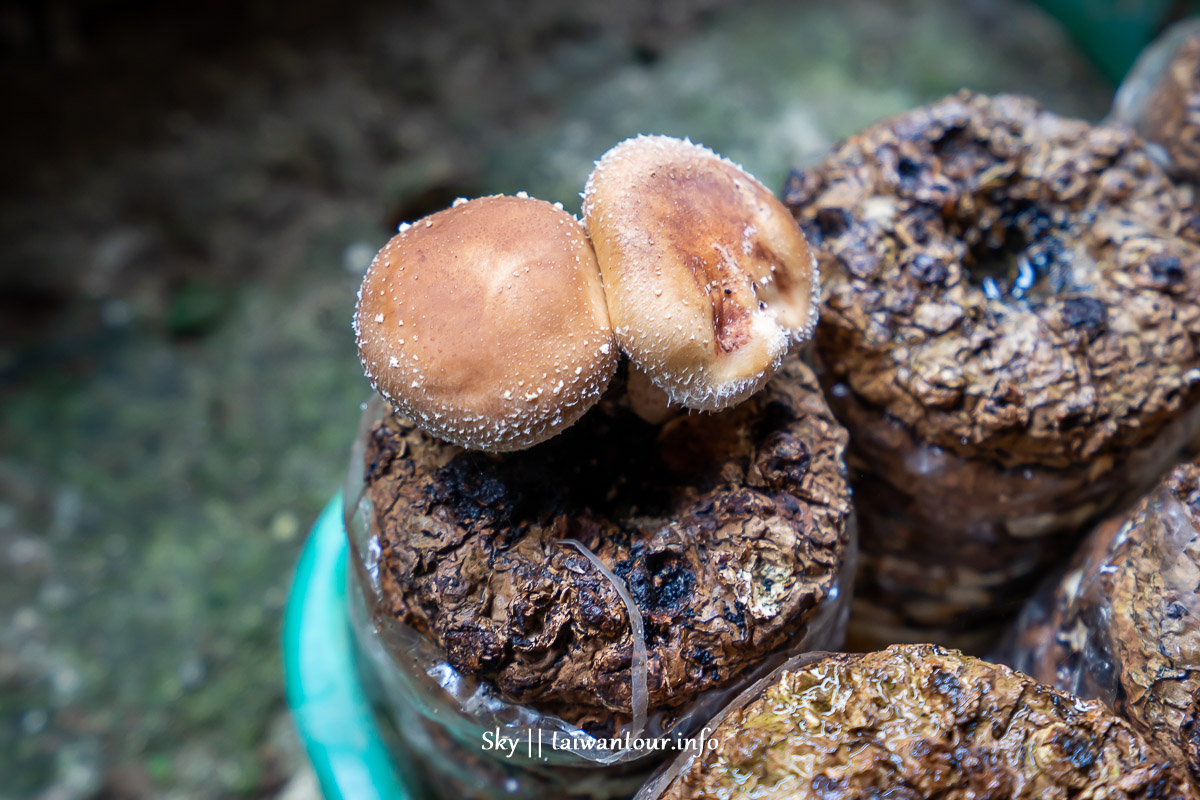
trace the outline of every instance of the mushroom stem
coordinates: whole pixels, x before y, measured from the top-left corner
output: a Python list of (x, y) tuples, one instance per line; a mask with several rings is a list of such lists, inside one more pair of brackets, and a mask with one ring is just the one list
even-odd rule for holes
[(626, 393), (630, 409), (642, 419), (650, 424), (659, 425), (677, 415), (681, 411), (679, 406), (672, 407), (667, 393), (653, 383), (644, 372), (631, 363), (629, 369), (626, 385)]

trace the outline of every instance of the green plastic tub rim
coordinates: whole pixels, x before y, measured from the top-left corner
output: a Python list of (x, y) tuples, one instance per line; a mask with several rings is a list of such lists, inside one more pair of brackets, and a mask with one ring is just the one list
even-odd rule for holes
[(358, 673), (355, 647), (348, 617), (347, 590), (348, 539), (343, 521), (343, 500), (339, 494), (328, 504), (318, 518), (297, 565), (284, 618), (283, 635), (283, 661), (288, 705), (326, 800), (415, 800), (411, 765), (403, 762), (401, 755), (389, 749)]

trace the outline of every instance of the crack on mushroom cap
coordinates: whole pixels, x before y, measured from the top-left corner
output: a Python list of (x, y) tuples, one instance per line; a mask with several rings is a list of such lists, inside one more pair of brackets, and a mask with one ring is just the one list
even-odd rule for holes
[(381, 250), (369, 268), (360, 289), (353, 324), (363, 369), (378, 392), (428, 433), (464, 447), (498, 452), (529, 447), (570, 425), (598, 400), (616, 368), (617, 360), (599, 269), (583, 228), (572, 215), (542, 200), (497, 195), (464, 202), (405, 227)]
[(584, 190), (584, 216), (604, 277), (610, 313), (620, 347), (674, 403), (708, 411), (736, 405), (758, 389), (777, 369), (792, 340), (808, 339), (817, 318), (816, 259), (791, 215), (769, 190), (737, 165), (692, 142), (663, 136), (639, 136), (616, 145), (597, 162)]

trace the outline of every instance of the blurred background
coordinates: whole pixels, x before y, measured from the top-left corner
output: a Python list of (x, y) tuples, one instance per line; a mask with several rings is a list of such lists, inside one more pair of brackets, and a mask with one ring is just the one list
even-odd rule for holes
[[(1023, 0), (851, 0), (841, 3), (709, 0), (609, 0), (605, 3), (262, 0), (169, 3), (158, 0), (0, 0), (0, 799), (272, 797), (309, 800), (318, 794), (285, 710), (277, 641), (292, 568), (313, 518), (339, 485), (367, 384), (360, 374), (349, 324), (357, 285), (370, 259), (399, 223), (442, 208), (458, 196), (523, 190), (576, 211), (590, 164), (619, 139), (642, 132), (689, 136), (739, 161), (775, 189), (791, 167), (816, 160), (832, 142), (878, 119), (962, 88), (1031, 94), (1061, 114), (1102, 118), (1128, 56)], [(1123, 14), (1155, 6), (1154, 28), (1180, 12), (1179, 3), (1116, 2)]]

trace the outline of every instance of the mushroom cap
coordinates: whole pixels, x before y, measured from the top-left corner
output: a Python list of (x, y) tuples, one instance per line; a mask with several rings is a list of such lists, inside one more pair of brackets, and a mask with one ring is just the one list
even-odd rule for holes
[(600, 398), (616, 367), (617, 358), (600, 275), (593, 250), (579, 221), (556, 205), (526, 197), (491, 196), (462, 202), (405, 227), (383, 247), (368, 269), (360, 291), (354, 325), (361, 363), (374, 388), (426, 432), (466, 448), (499, 452), (525, 448), (550, 437), (574, 422)]
[(610, 315), (619, 345), (673, 402), (701, 410), (716, 410), (736, 404), (755, 392), (778, 368), (792, 338), (808, 339), (817, 320), (816, 259), (791, 214), (769, 190), (738, 166), (698, 144), (663, 136), (641, 136), (620, 143), (599, 159), (584, 192), (584, 217), (604, 277)]

